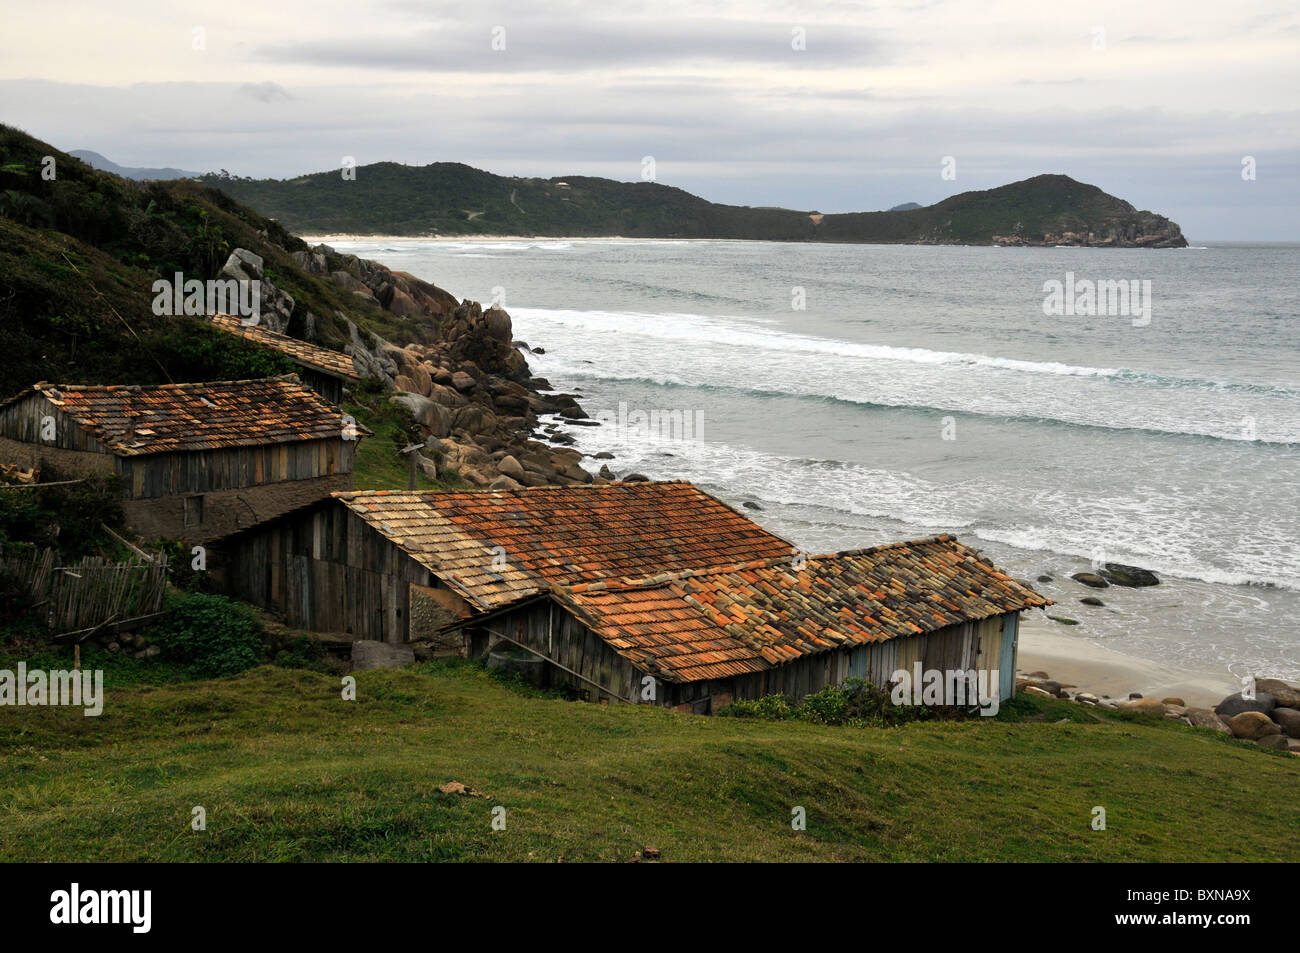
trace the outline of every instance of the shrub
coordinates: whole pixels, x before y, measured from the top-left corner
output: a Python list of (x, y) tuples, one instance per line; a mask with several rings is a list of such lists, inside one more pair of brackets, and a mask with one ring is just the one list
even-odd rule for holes
[(274, 658), (274, 664), (281, 667), (298, 669), (317, 668), (326, 657), (326, 651), (319, 639), (306, 635), (299, 635), (290, 640), (288, 644), (277, 652)]
[(786, 696), (777, 694), (765, 696), (755, 700), (741, 700), (719, 709), (718, 714), (731, 717), (756, 718), (767, 720), (787, 720), (796, 716), (797, 709)]
[(716, 713), (722, 716), (756, 718), (768, 720), (800, 720), (822, 725), (865, 727), (893, 725), (939, 717), (961, 717), (960, 713), (924, 706), (893, 706), (888, 691), (860, 678), (849, 678), (840, 686), (830, 686), (807, 696), (797, 704), (784, 695), (770, 695), (754, 700), (742, 700), (722, 708)]
[(191, 676), (197, 678), (211, 678), (233, 675), (261, 663), (261, 626), (251, 610), (237, 601), (222, 596), (202, 594), (192, 594), (175, 599), (167, 618), (149, 632), (150, 639), (158, 644), (167, 658), (186, 665)]

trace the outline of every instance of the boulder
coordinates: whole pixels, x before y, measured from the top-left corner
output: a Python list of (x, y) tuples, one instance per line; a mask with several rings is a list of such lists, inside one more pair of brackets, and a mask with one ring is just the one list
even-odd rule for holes
[(427, 396), (432, 400), (447, 407), (456, 408), (465, 406), (468, 402), (466, 397), (451, 387), (432, 382)]
[(1277, 707), (1271, 713), (1271, 718), (1280, 727), (1284, 734), (1292, 738), (1300, 739), (1300, 710), (1287, 707)]
[(452, 374), (451, 384), (457, 390), (463, 392), (467, 392), (474, 389), (476, 382), (473, 376), (466, 372), (462, 371), (458, 371)]
[(1081, 604), (1097, 607), (1102, 607), (1106, 604), (1099, 598), (1089, 596), (1091, 597), (1084, 597), (1079, 600)]
[(1141, 714), (1163, 716), (1167, 713), (1165, 706), (1162, 702), (1148, 698), (1138, 698), (1124, 701), (1118, 703), (1119, 710)]
[(1047, 698), (1055, 698), (1050, 692), (1036, 686), (1031, 685), (1024, 688), (1024, 692), (1031, 695)]
[(471, 404), (456, 411), (453, 418), (453, 426), (457, 429), (473, 434), (485, 433), (495, 427), (497, 421), (495, 415), (489, 410), (477, 404)]
[(402, 667), (414, 661), (414, 652), (410, 646), (402, 645), (394, 645), (374, 640), (360, 640), (353, 642), (351, 655), (353, 672), (377, 669), (393, 669)]
[(1280, 734), (1266, 734), (1256, 739), (1256, 744), (1262, 747), (1286, 751), (1290, 749), (1291, 740), (1285, 736)]
[(482, 321), (484, 329), (489, 336), (508, 345), (512, 340), (512, 324), (510, 316), (502, 307), (492, 307), (482, 313)]
[(1208, 709), (1188, 708), (1184, 716), (1192, 726), (1206, 728), (1226, 734), (1232, 733), (1227, 724), (1214, 712)]
[(1180, 697), (1167, 697), (1161, 700), (1163, 704), (1183, 707), (1187, 706), (1185, 700)]
[(602, 479), (608, 481), (613, 481), (616, 479), (615, 475), (607, 464), (602, 464), (598, 472), (598, 476)]
[(493, 491), (510, 490), (518, 490), (522, 488), (521, 484), (507, 475), (501, 475), (490, 483), (488, 489)]
[(1074, 580), (1092, 588), (1106, 588), (1110, 585), (1103, 577), (1094, 573), (1085, 572), (1075, 573), (1070, 577)]
[(450, 434), (453, 418), (450, 410), (426, 397), (414, 393), (404, 392), (395, 395), (391, 398), (392, 402), (406, 410), (417, 423), (428, 429), (433, 436), (445, 437)]
[(1271, 694), (1257, 690), (1254, 699), (1244, 699), (1241, 693), (1235, 693), (1222, 700), (1213, 710), (1221, 717), (1227, 719), (1244, 712), (1258, 712), (1267, 715), (1271, 713), (1276, 706), (1275, 699)]
[(1281, 729), (1265, 714), (1258, 711), (1244, 711), (1229, 718), (1226, 723), (1233, 736), (1239, 739), (1248, 740), (1256, 740), (1270, 734), (1281, 734)]
[(1257, 692), (1264, 692), (1273, 696), (1277, 706), (1295, 709), (1300, 709), (1300, 689), (1292, 686), (1278, 679), (1265, 678), (1256, 680), (1255, 687)]
[(514, 481), (522, 481), (524, 477), (524, 469), (515, 457), (511, 455), (505, 455), (497, 464), (497, 468), (500, 473)]
[(1047, 583), (1053, 581), (1053, 577), (1049, 575), (1045, 574), (1040, 575), (1036, 577), (1038, 583)]
[(1107, 562), (1099, 574), (1113, 585), (1128, 587), (1144, 587), (1160, 585), (1158, 577), (1151, 571), (1127, 565)]
[(622, 481), (626, 483), (641, 482), (650, 482), (649, 478), (642, 474), (638, 473), (632, 473), (625, 476)]
[(1039, 676), (1029, 676), (1016, 680), (1016, 691), (1032, 686), (1041, 689), (1053, 696), (1063, 698), (1067, 697), (1066, 688), (1071, 686), (1067, 686), (1055, 680)]

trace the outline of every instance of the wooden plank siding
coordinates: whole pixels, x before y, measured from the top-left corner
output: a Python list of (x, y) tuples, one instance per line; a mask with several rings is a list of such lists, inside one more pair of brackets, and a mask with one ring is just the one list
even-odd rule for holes
[(426, 569), (346, 507), (326, 503), (235, 535), (216, 546), (224, 586), (232, 595), (279, 614), (289, 625), (325, 632), (351, 633), (357, 639), (372, 639), (398, 644), (408, 641), (410, 632), (410, 584), (448, 592), (448, 604), (464, 604)]
[[(887, 686), (898, 669), (913, 670), (918, 661), (923, 670), (999, 670), (998, 695), (1003, 702), (1012, 696), (1015, 669), (1007, 670), (1005, 660), (1013, 657), (1017, 613), (1012, 612), (976, 622), (964, 622), (926, 634), (805, 656), (766, 671), (724, 679), (680, 683), (658, 682), (656, 704), (705, 714), (730, 701), (782, 694), (798, 700), (851, 677), (862, 678), (878, 686)], [(545, 601), (537, 601), (500, 615), (469, 630), (470, 653), (482, 657), (500, 636), (558, 664), (549, 671), (549, 684), (588, 692), (591, 698), (616, 698), (639, 701), (644, 671), (616, 652), (571, 614)], [(577, 672), (581, 680), (561, 669)]]

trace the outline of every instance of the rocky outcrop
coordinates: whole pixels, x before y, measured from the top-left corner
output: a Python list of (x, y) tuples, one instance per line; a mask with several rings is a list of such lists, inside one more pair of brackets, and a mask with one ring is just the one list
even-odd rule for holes
[(262, 257), (244, 248), (235, 248), (220, 272), (220, 278), (230, 278), (239, 281), (256, 281), (260, 284), (259, 326), (280, 333), (285, 333), (295, 305), (293, 297), (277, 288), (264, 274), (264, 263)]

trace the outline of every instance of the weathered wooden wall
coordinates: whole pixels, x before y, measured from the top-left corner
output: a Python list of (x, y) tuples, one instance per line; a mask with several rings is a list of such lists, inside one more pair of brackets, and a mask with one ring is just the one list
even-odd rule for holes
[(299, 365), (298, 375), (303, 384), (311, 389), (328, 402), (337, 406), (342, 402), (344, 384), (343, 380), (305, 365)]
[[(1017, 633), (1015, 612), (976, 622), (962, 623), (926, 634), (807, 656), (767, 671), (727, 679), (680, 683), (657, 682), (655, 704), (706, 714), (734, 701), (781, 693), (799, 700), (828, 686), (839, 685), (851, 677), (863, 678), (882, 688), (890, 683), (895, 670), (912, 670), (919, 661), (923, 670), (957, 671), (978, 670), (999, 671), (998, 694), (1003, 701), (1011, 697), (1014, 684), (1014, 647)], [(554, 668), (550, 673), (551, 685), (568, 684), (595, 697), (640, 701), (643, 673), (567, 612), (545, 600), (523, 606), (470, 630), (470, 656), (481, 657), (498, 636), (531, 649), (569, 672)]]
[[(108, 450), (41, 393), (32, 393), (25, 398), (0, 410), (0, 435), (22, 443), (32, 444), (40, 447), (103, 454), (108, 455)], [(54, 423), (52, 440), (43, 439), (43, 419), (50, 416)]]
[(136, 500), (186, 493), (206, 493), (351, 473), (355, 454), (356, 441), (344, 441), (341, 436), (328, 439), (164, 454), (119, 458), (118, 467), (126, 482), (128, 495)]
[(629, 701), (640, 694), (642, 673), (571, 615), (546, 601), (524, 605), (518, 610), (492, 620), (485, 628), (472, 630), (470, 645), (471, 657), (482, 657), (496, 637), (503, 636), (534, 651), (556, 664), (549, 672), (551, 687), (568, 686), (593, 701), (619, 699)]
[(432, 574), (340, 503), (328, 503), (249, 530), (218, 545), (220, 572), (229, 593), (280, 614), (289, 625), (324, 632), (352, 633), (355, 637), (399, 644), (409, 639), (410, 584), (445, 590)]

